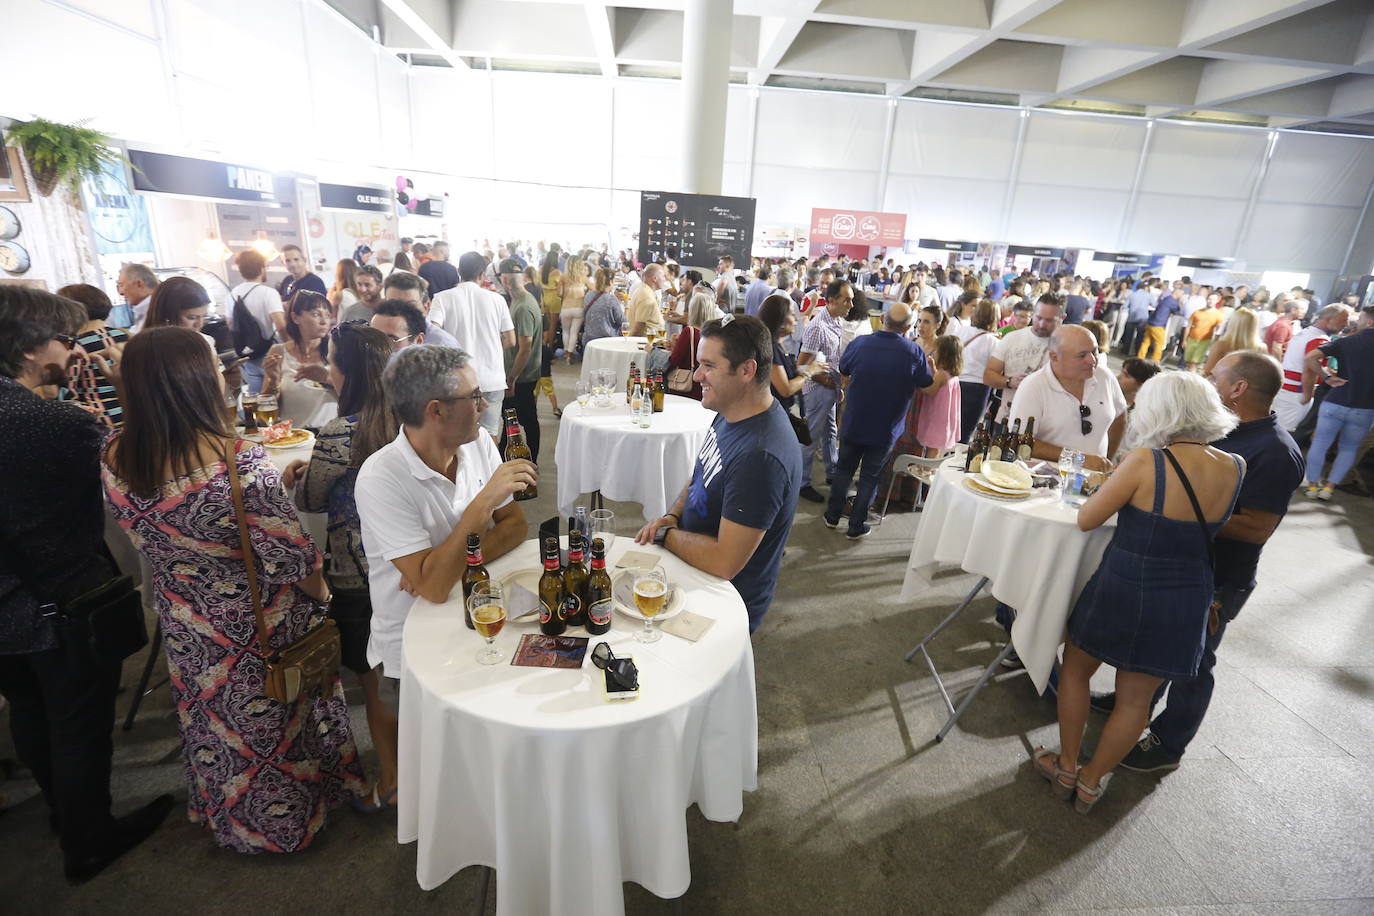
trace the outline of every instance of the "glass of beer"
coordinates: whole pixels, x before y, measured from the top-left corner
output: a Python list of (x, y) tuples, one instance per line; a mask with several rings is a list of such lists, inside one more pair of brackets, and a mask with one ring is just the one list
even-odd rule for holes
[(278, 396), (274, 394), (260, 393), (254, 411), (255, 422), (259, 428), (267, 428), (277, 423), (279, 412)]
[(483, 647), (475, 656), (475, 660), (484, 665), (494, 665), (505, 659), (504, 654), (493, 645), (495, 639), (502, 629), (506, 620), (506, 612), (503, 592), (500, 583), (495, 581), (478, 582), (473, 588), (468, 601), (468, 609), (475, 628), (480, 636), (484, 637), (485, 643)]
[(649, 643), (655, 642), (661, 639), (661, 633), (654, 629), (653, 620), (663, 612), (667, 604), (668, 588), (665, 571), (661, 565), (651, 569), (634, 571), (634, 597), (637, 610), (645, 619), (645, 628), (634, 635), (638, 641)]
[(256, 419), (255, 415), (259, 399), (259, 394), (251, 390), (248, 386), (243, 386), (240, 404), (243, 415), (245, 430), (256, 430)]

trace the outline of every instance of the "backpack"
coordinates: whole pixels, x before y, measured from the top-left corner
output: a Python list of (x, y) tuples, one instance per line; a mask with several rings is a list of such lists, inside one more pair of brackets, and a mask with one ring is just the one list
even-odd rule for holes
[(233, 317), (232, 332), (234, 349), (241, 356), (254, 360), (262, 359), (274, 344), (274, 338), (263, 333), (260, 323), (250, 311), (244, 299), (250, 291), (264, 284), (256, 284), (239, 296), (235, 296), (232, 312)]

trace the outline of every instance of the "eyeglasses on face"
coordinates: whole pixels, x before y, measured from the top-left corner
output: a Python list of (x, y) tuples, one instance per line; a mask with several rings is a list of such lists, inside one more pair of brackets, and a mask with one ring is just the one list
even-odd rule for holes
[(1091, 433), (1093, 429), (1093, 424), (1087, 419), (1091, 413), (1090, 408), (1085, 404), (1080, 404), (1079, 408), (1081, 428), (1081, 434), (1086, 435)]
[(56, 334), (52, 337), (56, 341), (63, 344), (69, 351), (74, 349), (77, 342), (77, 338), (73, 336), (64, 334)]
[(486, 400), (484, 393), (479, 390), (467, 395), (455, 396), (443, 398), (437, 398), (433, 400), (445, 403), (467, 400), (477, 402)]

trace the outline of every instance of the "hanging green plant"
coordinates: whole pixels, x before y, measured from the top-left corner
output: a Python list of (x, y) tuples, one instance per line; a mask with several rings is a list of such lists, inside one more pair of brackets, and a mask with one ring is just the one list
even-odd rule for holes
[(48, 197), (60, 183), (77, 193), (83, 179), (100, 174), (106, 163), (123, 163), (124, 157), (112, 149), (113, 140), (105, 133), (85, 126), (86, 120), (70, 125), (38, 118), (23, 122), (14, 122), (7, 131), (6, 144), (22, 149), (28, 161), (40, 194)]

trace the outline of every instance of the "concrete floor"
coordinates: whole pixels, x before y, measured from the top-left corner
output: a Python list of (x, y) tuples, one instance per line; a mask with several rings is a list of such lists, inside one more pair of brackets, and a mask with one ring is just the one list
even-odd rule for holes
[[(952, 913), (1056, 911), (1350, 914), (1374, 912), (1374, 665), (1365, 654), (1374, 620), (1374, 501), (1340, 494), (1327, 506), (1298, 497), (1264, 554), (1258, 589), (1221, 648), (1213, 709), (1180, 770), (1159, 778), (1121, 771), (1093, 815), (1082, 817), (1054, 799), (1028, 762), (1031, 747), (1057, 743), (1054, 704), (1035, 695), (1024, 674), (1005, 674), (985, 690), (944, 743), (932, 742), (945, 713), (925, 666), (903, 664), (902, 655), (970, 588), (972, 577), (952, 572), (917, 602), (897, 598), (919, 515), (897, 514), (865, 541), (852, 543), (821, 525), (818, 506), (801, 503), (774, 606), (755, 638), (760, 736), (759, 781), (738, 824), (714, 824), (689, 811), (693, 881), (680, 910), (695, 913)], [(0, 788), (10, 801), (0, 821), (0, 912), (203, 913), (232, 911), (469, 912), (475, 909), (480, 870), (471, 867), (434, 892), (421, 892), (414, 878), (414, 847), (395, 844), (394, 821), (339, 810), (312, 849), (295, 857), (248, 857), (222, 850), (175, 813), (154, 837), (83, 888), (66, 888), (42, 801), (22, 772)], [(117, 731), (113, 786), (117, 814), (165, 790), (184, 797), (176, 728), (165, 687), (148, 699), (132, 733)], [(932, 654), (953, 685), (969, 683), (996, 653), (1003, 637), (986, 596), (933, 644)], [(530, 518), (553, 515), (555, 423), (545, 403), (544, 481)], [(673, 904), (627, 884), (625, 909), (632, 914), (673, 912)], [(569, 398), (576, 373), (556, 370), (559, 395)], [(355, 706), (355, 731), (371, 757), (364, 718)], [(124, 682), (133, 685), (144, 657), (130, 658)], [(615, 506), (628, 532), (639, 507)], [(14, 756), (4, 728), (0, 757)]]

